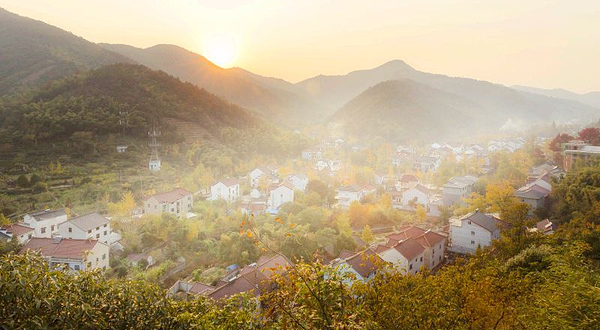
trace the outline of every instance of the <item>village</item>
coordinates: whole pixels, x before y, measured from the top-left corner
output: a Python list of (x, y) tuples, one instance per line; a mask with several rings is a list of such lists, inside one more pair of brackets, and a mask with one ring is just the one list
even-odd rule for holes
[[(352, 145), (340, 138), (325, 140), (319, 144), (303, 151), (297, 160), (281, 165), (269, 163), (258, 166), (243, 176), (220, 178), (204, 189), (193, 191), (180, 187), (146, 196), (141, 203), (135, 203), (127, 215), (117, 220), (107, 209), (71, 217), (68, 209), (48, 209), (27, 213), (16, 223), (1, 227), (0, 239), (19, 244), (21, 252), (37, 251), (53, 266), (74, 271), (104, 270), (108, 275), (111, 267), (125, 263), (127, 268), (138, 269), (130, 276), (154, 269), (162, 269), (156, 277), (161, 284), (168, 286), (168, 295), (182, 298), (200, 295), (218, 299), (245, 292), (257, 295), (270, 287), (266, 284), (272, 275), (282, 273), (296, 261), (293, 256), (273, 248), (263, 241), (261, 231), (272, 227), (243, 227), (255, 219), (278, 222), (294, 228), (303, 218), (290, 216), (299, 204), (307, 206), (307, 210), (320, 210), (330, 217), (337, 216), (332, 231), (346, 232), (351, 243), (319, 244), (316, 250), (306, 253), (344, 273), (351, 273), (356, 281), (367, 281), (382, 268), (391, 269), (409, 275), (424, 271), (434, 272), (451, 260), (473, 254), (491, 245), (512, 224), (502, 219), (501, 209), (479, 210), (476, 196), (486, 196), (480, 184), (502, 169), (494, 157), (499, 154), (506, 158), (524, 151), (528, 144), (538, 149), (549, 142), (543, 138), (531, 141), (519, 137), (490, 141), (486, 144), (455, 145), (436, 143), (420, 148), (399, 145), (382, 157), (388, 166), (373, 166), (378, 152), (357, 144)], [(167, 259), (165, 249), (167, 242), (137, 243), (147, 247), (134, 249), (127, 246), (135, 233), (127, 230), (148, 217), (170, 215), (169, 221), (200, 223), (206, 219), (201, 212), (211, 205), (222, 206), (226, 218), (242, 219), (239, 237), (252, 239), (253, 244), (264, 247), (244, 257), (245, 264), (234, 263), (216, 270), (212, 267), (203, 268), (200, 273), (190, 271), (189, 263), (182, 254)], [(543, 217), (552, 186), (577, 164), (600, 154), (600, 147), (589, 145), (581, 141), (570, 141), (561, 145), (562, 164), (525, 162), (528, 170), (519, 187), (501, 197), (526, 206), (527, 218), (536, 220), (529, 227), (528, 231), (551, 235), (557, 226)], [(356, 221), (357, 215), (368, 204), (380, 204), (402, 220), (374, 222), (370, 221)], [(161, 170), (161, 161), (154, 148), (147, 169), (152, 172)], [(348, 159), (366, 154), (365, 167), (349, 166)], [(464, 165), (464, 170), (451, 172), (445, 167), (448, 163)], [(315, 234), (311, 230), (298, 234), (302, 236)], [(218, 249), (212, 242), (205, 249)], [(117, 152), (125, 154), (126, 148), (120, 147)], [(210, 253), (199, 249), (195, 255)], [(345, 216), (346, 225), (339, 224)], [(457, 172), (464, 174), (446, 177)], [(232, 220), (234, 228), (240, 224)]]

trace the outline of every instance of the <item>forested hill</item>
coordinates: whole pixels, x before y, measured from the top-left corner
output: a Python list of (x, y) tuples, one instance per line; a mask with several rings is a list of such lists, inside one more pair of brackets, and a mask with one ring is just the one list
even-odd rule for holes
[(119, 62), (132, 63), (133, 61), (121, 55), (105, 49), (71, 33), (42, 22), (17, 15), (0, 8), (0, 96), (27, 86), (36, 86), (43, 83), (68, 76), (77, 72)]
[(172, 134), (175, 130), (181, 138), (186, 139), (192, 134), (201, 140), (207, 139), (239, 149), (251, 147), (246, 145), (251, 143), (256, 146), (259, 140), (268, 144), (286, 144), (288, 134), (268, 124), (239, 106), (227, 102), (212, 94), (189, 83), (185, 83), (161, 71), (154, 71), (141, 65), (115, 64), (70, 77), (54, 83), (33, 95), (14, 98), (0, 105), (1, 135), (17, 143), (21, 141), (36, 143), (40, 141), (59, 140), (70, 137), (74, 132), (85, 131), (100, 135), (120, 132), (119, 112), (129, 112), (129, 124), (127, 131), (133, 136), (146, 138), (147, 131), (154, 121), (159, 125), (164, 133)]

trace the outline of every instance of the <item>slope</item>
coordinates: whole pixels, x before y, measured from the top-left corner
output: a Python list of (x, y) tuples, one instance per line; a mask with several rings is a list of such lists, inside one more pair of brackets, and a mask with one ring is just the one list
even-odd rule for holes
[(17, 15), (0, 8), (0, 96), (27, 86), (35, 86), (56, 79), (68, 76), (79, 71), (119, 62), (133, 62), (123, 56), (107, 50), (68, 32), (42, 22)]
[(106, 44), (100, 44), (105, 48), (128, 57), (139, 63), (154, 69), (162, 70), (179, 78), (197, 85), (213, 93), (254, 111), (280, 124), (291, 126), (317, 120), (323, 110), (321, 106), (313, 102), (308, 98), (295, 92), (296, 87), (292, 84), (280, 79), (264, 77), (239, 68), (224, 69), (214, 64), (202, 56), (174, 45), (158, 45), (143, 49), (126, 45)]
[(489, 127), (488, 122), (494, 122), (493, 118), (486, 118), (480, 115), (481, 106), (461, 97), (435, 89), (408, 79), (398, 81), (388, 81), (380, 83), (368, 89), (349, 102), (331, 117), (330, 121), (343, 124), (348, 133), (362, 137), (381, 137), (393, 141), (426, 140), (433, 138), (451, 137), (458, 138), (477, 133)]
[(317, 76), (298, 83), (297, 86), (301, 88), (309, 95), (314, 97), (316, 102), (321, 102), (331, 107), (341, 107), (361, 91), (382, 81), (393, 80), (410, 79), (433, 88), (465, 98), (479, 105), (483, 115), (492, 116), (499, 112), (503, 113), (514, 122), (520, 123), (523, 128), (530, 124), (555, 120), (561, 122), (572, 122), (577, 121), (583, 123), (596, 118), (600, 114), (599, 110), (575, 101), (551, 98), (541, 95), (517, 91), (502, 85), (466, 78), (451, 77), (443, 75), (426, 73), (414, 69), (403, 62), (396, 60), (370, 70), (362, 70), (339, 76)]
[(581, 94), (573, 92), (563, 89), (546, 89), (524, 86), (516, 85), (511, 87), (517, 90), (546, 96), (554, 98), (558, 98), (576, 101), (593, 107), (600, 108), (600, 91), (592, 92)]

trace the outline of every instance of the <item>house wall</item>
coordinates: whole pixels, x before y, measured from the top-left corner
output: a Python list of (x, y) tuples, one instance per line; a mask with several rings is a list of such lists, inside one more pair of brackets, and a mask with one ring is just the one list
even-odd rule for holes
[(270, 192), (269, 196), (269, 200), (268, 204), (272, 212), (278, 210), (281, 205), (287, 202), (292, 202), (294, 199), (294, 191), (284, 186), (280, 186)]
[(445, 247), (446, 243), (445, 240), (443, 242), (439, 243), (432, 247), (426, 247), (424, 254), (425, 260), (424, 265), (430, 269), (433, 269), (443, 262), (445, 258)]
[(308, 183), (308, 179), (302, 179), (296, 176), (291, 176), (289, 179), (290, 183), (294, 186), (296, 190), (305, 191), (306, 187)]
[(146, 214), (159, 214), (164, 212), (174, 214), (180, 218), (187, 218), (187, 213), (190, 212), (193, 206), (193, 198), (191, 194), (190, 194), (172, 203), (165, 202), (160, 204), (156, 199), (152, 197), (146, 200), (144, 204), (144, 210)]
[(485, 247), (491, 245), (491, 240), (499, 238), (499, 230), (497, 230), (493, 233), (491, 233), (487, 230), (473, 223), (469, 225), (469, 220), (466, 219), (462, 221), (462, 226), (457, 226), (453, 224), (450, 227), (451, 247), (451, 251), (457, 252), (459, 253), (474, 254), (478, 246)]
[(406, 206), (408, 206), (410, 201), (416, 199), (416, 203), (423, 205), (427, 210), (428, 202), (428, 195), (416, 189), (410, 189), (406, 191), (405, 191), (402, 196), (402, 204)]
[(424, 253), (419, 254), (415, 259), (407, 260), (399, 251), (394, 248), (391, 248), (381, 253), (380, 256), (384, 261), (389, 262), (400, 271), (405, 274), (416, 274), (420, 270), (423, 265), (425, 261), (424, 257)]
[(98, 227), (85, 231), (75, 225), (72, 222), (68, 221), (59, 225), (59, 229), (58, 233), (62, 238), (75, 239), (94, 239), (106, 244), (109, 244), (109, 237), (111, 233), (110, 223), (107, 223)]
[(237, 200), (240, 196), (240, 188), (239, 184), (233, 185), (229, 187), (220, 182), (211, 187), (211, 200), (225, 200), (229, 202), (233, 202)]
[(459, 188), (443, 187), (443, 194), (442, 198), (444, 205), (448, 205), (459, 204), (463, 203), (462, 199), (468, 197), (472, 193), (474, 185), (470, 185), (463, 188)]
[(109, 269), (109, 246), (100, 242), (98, 242), (86, 257), (85, 261), (86, 263), (86, 270), (95, 269)]
[(342, 208), (347, 209), (351, 203), (355, 201), (359, 201), (362, 196), (361, 192), (339, 191), (338, 192), (336, 198), (338, 201), (338, 206)]
[(27, 213), (24, 217), (23, 222), (30, 227), (34, 229), (33, 237), (44, 238), (51, 238), (53, 234), (58, 233), (58, 225), (66, 221), (67, 221), (67, 215), (58, 216), (56, 217), (41, 221), (38, 221), (29, 215)]

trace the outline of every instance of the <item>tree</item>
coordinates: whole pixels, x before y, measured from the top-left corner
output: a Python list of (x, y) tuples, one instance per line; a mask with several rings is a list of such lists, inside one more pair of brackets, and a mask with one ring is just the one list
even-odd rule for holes
[(486, 194), (485, 199), (489, 207), (489, 212), (498, 212), (502, 213), (510, 206), (517, 202), (517, 200), (514, 196), (515, 190), (509, 182), (505, 180), (497, 183), (488, 184), (486, 188)]
[(29, 179), (23, 174), (18, 177), (16, 182), (19, 187), (25, 188), (30, 186)]
[(427, 220), (427, 213), (424, 206), (420, 204), (417, 204), (416, 209), (416, 218), (418, 222), (423, 223)]
[(362, 231), (361, 238), (364, 242), (368, 244), (372, 243), (375, 239), (375, 238), (371, 230), (371, 227), (368, 225), (366, 225), (363, 229)]
[(570, 141), (575, 139), (575, 138), (565, 133), (561, 133), (563, 134), (558, 134), (550, 143), (549, 145), (549, 149), (555, 152), (560, 152), (562, 148), (562, 144)]
[(582, 140), (587, 143), (593, 145), (599, 145), (600, 143), (600, 129), (594, 127), (590, 127), (582, 130), (578, 133), (578, 136), (580, 140)]

